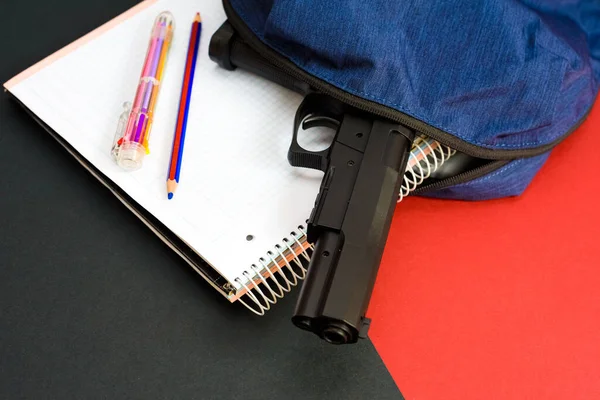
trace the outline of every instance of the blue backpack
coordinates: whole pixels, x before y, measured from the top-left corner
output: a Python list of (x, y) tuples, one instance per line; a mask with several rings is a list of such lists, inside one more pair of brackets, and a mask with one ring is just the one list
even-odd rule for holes
[(430, 197), (473, 200), (480, 200), (517, 195), (524, 190), (549, 156), (551, 150), (579, 126), (589, 113), (598, 92), (600, 77), (600, 2), (596, 0), (443, 0), (439, 1), (355, 0), (224, 0), (224, 7), (230, 22), (243, 39), (265, 59), (316, 89), (352, 106), (405, 125), (456, 150), (471, 167), (454, 176), (442, 177), (425, 184), (415, 193)]
[[(405, 179), (420, 161), (406, 169), (408, 149), (422, 150), (415, 137), (456, 153), (430, 176), (428, 167), (415, 194), (440, 198), (481, 200), (521, 194), (550, 155), (551, 150), (579, 126), (588, 115), (598, 92), (600, 76), (600, 0), (441, 0), (435, 1), (357, 0), (223, 0), (228, 20), (213, 36), (209, 51), (211, 58), (227, 69), (242, 67), (307, 96), (297, 112), (288, 159), (291, 165), (324, 171), (319, 194), (307, 225), (307, 241), (314, 245), (308, 269), (292, 318), (293, 324), (335, 344), (353, 343), (366, 336), (371, 321), (365, 316), (393, 213), (402, 171)], [(337, 130), (329, 149), (314, 153), (301, 148), (296, 139), (301, 126), (307, 128), (323, 125)]]

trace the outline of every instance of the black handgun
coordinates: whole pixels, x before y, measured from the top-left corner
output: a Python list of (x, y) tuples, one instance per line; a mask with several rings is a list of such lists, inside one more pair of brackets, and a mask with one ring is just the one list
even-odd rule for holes
[[(238, 67), (249, 70), (306, 96), (296, 114), (292, 141), (288, 154), (288, 160), (292, 166), (322, 170), (324, 174), (319, 193), (308, 222), (307, 240), (315, 246), (292, 320), (296, 326), (314, 333), (332, 344), (354, 343), (366, 335), (370, 322), (365, 315), (372, 292), (397, 200), (401, 182), (415, 133), (403, 125), (385, 120), (347, 105), (326, 95), (315, 92), (309, 85), (285, 74), (254, 51), (239, 37), (227, 21), (212, 37), (209, 52), (211, 59), (230, 71)], [(297, 138), (300, 129), (309, 129), (319, 125), (337, 130), (333, 142), (326, 150), (315, 152), (306, 150), (299, 145)]]

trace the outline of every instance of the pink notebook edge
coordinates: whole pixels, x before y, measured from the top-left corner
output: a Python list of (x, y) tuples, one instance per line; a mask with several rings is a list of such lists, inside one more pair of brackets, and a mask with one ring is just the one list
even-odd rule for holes
[(31, 66), (4, 83), (4, 88), (9, 91), (17, 85), (48, 66), (67, 55), (116, 26), (144, 10), (157, 2), (159, 0), (144, 0), (123, 13), (76, 40), (48, 56), (37, 63)]

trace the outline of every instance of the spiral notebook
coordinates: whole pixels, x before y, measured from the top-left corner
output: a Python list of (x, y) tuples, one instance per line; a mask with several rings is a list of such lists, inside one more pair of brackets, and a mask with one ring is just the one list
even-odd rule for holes
[[(226, 72), (208, 59), (208, 45), (211, 36), (226, 18), (220, 0), (150, 0), (144, 2), (20, 74), (5, 84), (5, 88), (85, 167), (166, 243), (231, 302), (238, 301), (260, 316), (304, 277), (311, 250), (303, 228), (319, 189), (322, 173), (290, 167), (286, 159), (295, 112), (302, 100), (299, 95), (244, 71)], [(146, 48), (149, 31), (156, 15), (165, 10), (172, 11), (176, 22), (175, 34), (156, 111), (150, 142), (150, 153), (141, 170), (131, 173), (120, 170), (110, 156), (110, 149), (123, 102), (130, 100), (135, 91)], [(198, 10), (203, 16), (203, 32), (191, 104), (181, 182), (174, 200), (166, 200), (165, 182), (191, 20)], [(414, 148), (403, 187), (405, 195), (452, 152), (436, 142), (421, 140)], [(319, 135), (304, 139), (304, 145), (313, 149), (327, 147)]]

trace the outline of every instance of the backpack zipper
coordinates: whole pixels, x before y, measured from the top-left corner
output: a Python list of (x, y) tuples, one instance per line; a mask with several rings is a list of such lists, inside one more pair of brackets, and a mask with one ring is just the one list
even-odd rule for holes
[(416, 189), (409, 194), (411, 195), (418, 195), (429, 191), (438, 190), (446, 188), (471, 181), (495, 171), (503, 167), (514, 160), (495, 160), (483, 165), (456, 175), (452, 177), (433, 182), (429, 184), (425, 183), (421, 185)]
[(511, 160), (536, 156), (544, 153), (550, 150), (561, 142), (578, 128), (587, 117), (591, 110), (591, 106), (582, 118), (562, 136), (550, 143), (535, 148), (506, 150), (483, 148), (464, 141), (456, 137), (397, 110), (359, 97), (344, 91), (304, 71), (289, 60), (278, 53), (260, 40), (237, 14), (231, 5), (229, 0), (223, 0), (224, 10), (230, 22), (241, 37), (259, 54), (271, 63), (291, 76), (304, 82), (323, 93), (356, 108), (404, 125), (418, 132), (426, 135), (455, 150), (477, 158), (492, 160)]

